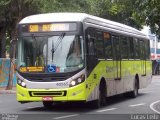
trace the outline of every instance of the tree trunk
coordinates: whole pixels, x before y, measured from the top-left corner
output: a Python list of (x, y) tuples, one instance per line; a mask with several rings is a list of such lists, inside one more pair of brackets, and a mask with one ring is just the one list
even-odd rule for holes
[(8, 90), (12, 89), (13, 85), (13, 80), (15, 72), (15, 56), (16, 52), (15, 54), (16, 50), (16, 43), (12, 41), (12, 40), (16, 40), (17, 39), (16, 36), (16, 31), (17, 30), (13, 29), (14, 30), (9, 32), (10, 38), (10, 40), (13, 42), (9, 42), (11, 43), (10, 46), (10, 64), (9, 75), (9, 79), (6, 89)]
[(1, 44), (0, 49), (1, 47), (0, 52), (0, 58), (6, 58), (6, 31), (5, 27), (2, 27), (1, 31), (0, 32), (1, 33), (0, 36), (0, 41), (1, 43), (0, 46)]

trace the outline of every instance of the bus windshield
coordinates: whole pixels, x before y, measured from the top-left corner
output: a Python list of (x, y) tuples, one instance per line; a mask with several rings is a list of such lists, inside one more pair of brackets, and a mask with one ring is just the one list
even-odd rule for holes
[(21, 37), (19, 38), (18, 49), (18, 71), (23, 72), (35, 72), (50, 73), (54, 73), (58, 72), (58, 73), (75, 71), (82, 68), (84, 65), (84, 56), (83, 41), (82, 36), (70, 35), (65, 35), (65, 33), (60, 34), (62, 35), (52, 36), (39, 36)]

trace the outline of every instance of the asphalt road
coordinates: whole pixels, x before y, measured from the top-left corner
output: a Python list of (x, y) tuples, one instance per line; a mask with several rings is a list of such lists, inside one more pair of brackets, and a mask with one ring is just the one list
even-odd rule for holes
[(159, 120), (160, 118), (160, 76), (154, 76), (152, 82), (147, 88), (139, 90), (139, 96), (136, 98), (132, 99), (123, 97), (122, 95), (111, 97), (107, 100), (108, 104), (105, 106), (101, 108), (97, 109), (90, 108), (89, 105), (78, 103), (65, 103), (53, 105), (53, 107), (49, 110), (44, 108), (42, 103), (41, 102), (31, 103), (21, 104), (16, 101), (16, 95), (14, 94), (0, 94), (0, 120), (53, 120), (113, 120), (117, 119), (122, 120), (140, 120), (138, 119), (145, 120)]

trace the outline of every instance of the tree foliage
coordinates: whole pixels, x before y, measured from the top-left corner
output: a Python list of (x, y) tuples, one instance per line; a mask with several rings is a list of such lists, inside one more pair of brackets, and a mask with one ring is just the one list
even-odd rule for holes
[(39, 9), (41, 4), (39, 4), (39, 0), (1, 0), (0, 3), (0, 9), (1, 7), (0, 16), (0, 44), (0, 57), (5, 57), (5, 55), (6, 47), (5, 49), (6, 44), (6, 40), (7, 36), (6, 36), (7, 34), (11, 41), (16, 35), (16, 26), (19, 21), (24, 17), (29, 15), (39, 13), (40, 9)]
[(134, 1), (126, 0), (64, 0), (66, 1), (58, 0), (42, 0), (40, 1), (44, 3), (42, 9), (41, 9), (43, 13), (48, 12), (82, 12), (98, 16), (103, 18), (108, 19), (126, 24), (134, 27), (139, 28), (140, 26), (141, 25), (137, 24), (137, 21), (132, 17), (133, 9), (134, 11), (133, 7)]
[(160, 0), (137, 0), (135, 4), (135, 8), (136, 14), (135, 14), (137, 19), (139, 20), (141, 24), (148, 24), (146, 25), (150, 26), (152, 32), (156, 33), (159, 37), (160, 35), (160, 13), (159, 15), (160, 11)]

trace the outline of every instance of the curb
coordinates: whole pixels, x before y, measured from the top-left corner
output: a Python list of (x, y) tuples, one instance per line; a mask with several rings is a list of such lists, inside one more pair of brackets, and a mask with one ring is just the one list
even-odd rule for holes
[(12, 90), (0, 90), (0, 94), (16, 94), (16, 91)]
[(152, 79), (160, 79), (160, 76), (152, 76)]

